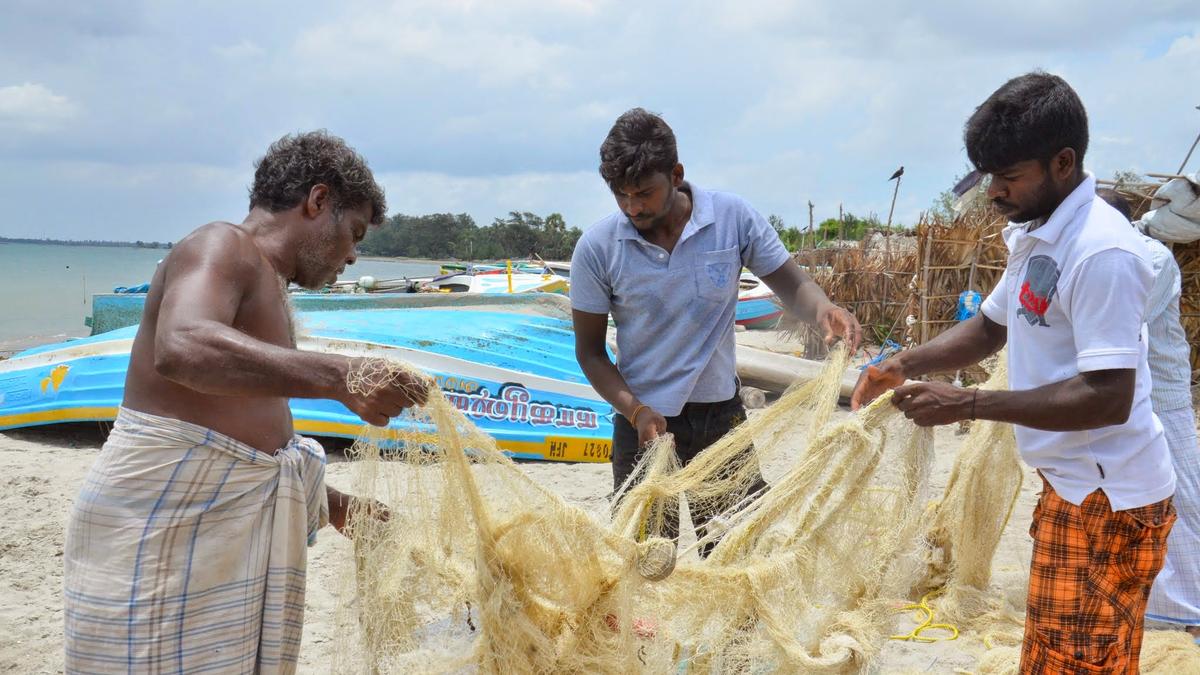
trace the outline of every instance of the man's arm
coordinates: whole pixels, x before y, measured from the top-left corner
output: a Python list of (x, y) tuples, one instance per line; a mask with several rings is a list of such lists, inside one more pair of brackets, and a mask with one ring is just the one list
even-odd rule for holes
[(921, 346), (901, 352), (878, 366), (869, 366), (862, 374), (851, 397), (851, 408), (855, 409), (870, 402), (886, 391), (900, 386), (907, 380), (933, 373), (951, 371), (971, 366), (1000, 350), (1007, 342), (1007, 328), (987, 318), (982, 312), (969, 319), (958, 324)]
[(204, 394), (252, 397), (325, 398), (341, 401), (368, 423), (382, 425), (406, 407), (424, 400), (424, 390), (412, 382), (410, 386), (384, 387), (369, 395), (356, 396), (347, 391), (346, 377), (354, 362), (347, 357), (309, 352), (274, 345), (247, 335), (233, 327), (239, 306), (247, 293), (255, 292), (257, 249), (246, 235), (229, 226), (215, 226), (181, 243), (172, 253), (163, 274), (163, 295), (159, 308), (154, 349), (154, 366), (162, 377)]
[(1121, 424), (1127, 421), (1131, 410), (1135, 388), (1136, 371), (1130, 369), (1085, 372), (1062, 381), (1023, 391), (1000, 391), (965, 389), (941, 382), (917, 383), (896, 387), (893, 400), (895, 405), (919, 426), (935, 426), (970, 419), (995, 420), (1047, 431), (1079, 431)]
[(861, 340), (861, 326), (855, 317), (844, 309), (832, 303), (823, 291), (799, 265), (789, 258), (775, 271), (762, 277), (763, 282), (779, 297), (785, 309), (802, 320), (821, 329), (827, 344), (832, 344), (837, 337), (845, 340), (852, 355), (856, 351)]
[(155, 369), (167, 379), (202, 393), (220, 395), (319, 398), (334, 398), (345, 379), (348, 362), (345, 358), (298, 351), (264, 342), (232, 327), (239, 307), (247, 294), (253, 292), (259, 271), (255, 264), (258, 253), (246, 235), (230, 227), (214, 226), (177, 246), (166, 263), (154, 345)]
[[(1079, 265), (1073, 282), (1059, 299), (1070, 315), (1076, 352), (1075, 363), (1078, 374), (1061, 381), (1022, 391), (982, 391), (961, 389), (942, 383), (917, 383), (896, 388), (893, 401), (914, 422), (925, 425), (946, 423), (972, 417), (1009, 422), (1032, 428), (1053, 431), (1076, 431), (1126, 423), (1132, 408), (1136, 378), (1143, 345), (1143, 312), (1153, 277), (1144, 260), (1132, 252), (1114, 248), (1093, 255)], [(920, 349), (903, 364), (915, 362), (918, 369), (945, 365), (946, 359), (920, 360)]]
[(666, 432), (666, 422), (660, 413), (643, 405), (630, 389), (615, 365), (609, 358), (606, 348), (607, 316), (573, 309), (572, 314), (575, 337), (576, 358), (593, 388), (620, 414), (633, 422), (635, 417), (640, 441), (644, 443), (658, 435)]

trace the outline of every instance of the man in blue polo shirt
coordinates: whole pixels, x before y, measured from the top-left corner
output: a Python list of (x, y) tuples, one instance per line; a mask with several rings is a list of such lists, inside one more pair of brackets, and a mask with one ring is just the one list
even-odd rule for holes
[[(841, 338), (856, 350), (862, 328), (849, 312), (831, 303), (819, 287), (796, 265), (767, 221), (744, 200), (732, 194), (705, 190), (685, 182), (672, 130), (661, 117), (636, 107), (619, 117), (600, 148), (600, 170), (620, 209), (589, 228), (578, 242), (572, 259), (571, 292), (577, 358), (590, 383), (615, 409), (612, 461), (615, 491), (630, 477), (647, 443), (663, 433), (672, 433), (681, 463), (686, 464), (746, 417), (737, 393), (734, 330), (739, 275), (743, 265), (762, 278), (793, 314), (822, 330), (828, 343)], [(617, 365), (609, 359), (605, 347), (609, 313), (617, 328)], [(692, 521), (699, 530), (716, 512), (692, 512)], [(745, 495), (729, 495), (730, 506)]]

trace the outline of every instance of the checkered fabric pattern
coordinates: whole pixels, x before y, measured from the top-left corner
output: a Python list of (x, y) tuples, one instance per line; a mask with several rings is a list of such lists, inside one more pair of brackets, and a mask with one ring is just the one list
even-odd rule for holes
[(188, 423), (122, 408), (110, 437), (88, 475), (67, 525), (64, 559), (65, 669), (66, 673), (293, 673), (297, 665), (303, 622), (307, 546), (329, 518), (324, 482), (325, 454), (318, 443), (298, 436), (275, 454), (263, 453), (222, 434)]
[(1154, 582), (1147, 608), (1146, 618), (1183, 625), (1200, 625), (1200, 445), (1197, 440), (1196, 423), (1192, 408), (1188, 407), (1157, 413), (1163, 424), (1177, 478), (1173, 501), (1178, 518), (1168, 538), (1168, 551), (1165, 566)]
[(1063, 499), (1043, 479), (1043, 491), (1036, 507), (1030, 532), (1034, 540), (1020, 672), (1046, 674), (1137, 673), (1146, 604), (1152, 582), (1164, 563), (1167, 536), (1176, 517), (1170, 498), (1143, 507), (1114, 512), (1105, 494), (1098, 489), (1077, 506)]

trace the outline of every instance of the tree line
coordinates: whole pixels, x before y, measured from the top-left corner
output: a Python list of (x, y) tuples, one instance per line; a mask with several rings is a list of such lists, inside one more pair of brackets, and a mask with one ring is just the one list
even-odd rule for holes
[[(872, 232), (882, 232), (889, 228), (873, 214), (866, 217), (859, 217), (847, 211), (841, 219), (829, 218), (817, 223), (813, 229), (799, 229), (789, 226), (780, 216), (772, 214), (768, 217), (768, 221), (778, 234), (785, 247), (790, 251), (806, 248), (819, 247), (825, 242), (833, 240), (861, 240)], [(891, 232), (904, 232), (905, 228), (894, 224), (891, 228)]]
[(46, 238), (22, 238), (0, 237), (0, 243), (16, 243), (50, 245), (102, 247), (123, 247), (165, 249), (171, 249), (173, 245), (171, 242), (146, 242), (139, 240), (134, 242), (101, 240), (62, 240)]
[(561, 214), (553, 213), (543, 218), (537, 214), (513, 211), (503, 218), (496, 218), (489, 226), (479, 227), (468, 214), (393, 215), (378, 228), (372, 228), (359, 246), (360, 253), (370, 255), (438, 259), (487, 260), (539, 257), (548, 260), (569, 260), (582, 231), (567, 224)]

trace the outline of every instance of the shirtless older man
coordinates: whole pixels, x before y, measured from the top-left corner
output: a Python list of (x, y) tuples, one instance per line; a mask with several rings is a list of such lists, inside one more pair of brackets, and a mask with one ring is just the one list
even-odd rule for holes
[(294, 433), (288, 398), (326, 398), (340, 401), (367, 422), (381, 426), (406, 407), (424, 402), (427, 384), (407, 377), (367, 395), (349, 392), (346, 375), (357, 365), (353, 358), (296, 350), (286, 291), (289, 281), (316, 290), (356, 261), (356, 245), (385, 215), (385, 198), (365, 161), (340, 139), (321, 131), (280, 138), (257, 164), (248, 215), (241, 224), (218, 222), (203, 226), (182, 240), (157, 269), (131, 355), (123, 404), (111, 434), (87, 479), (68, 522), (64, 567), (66, 671), (290, 672), (295, 669), (303, 623), (306, 547), (326, 522), (342, 530), (355, 500), (324, 484), (325, 455), (319, 444)]

